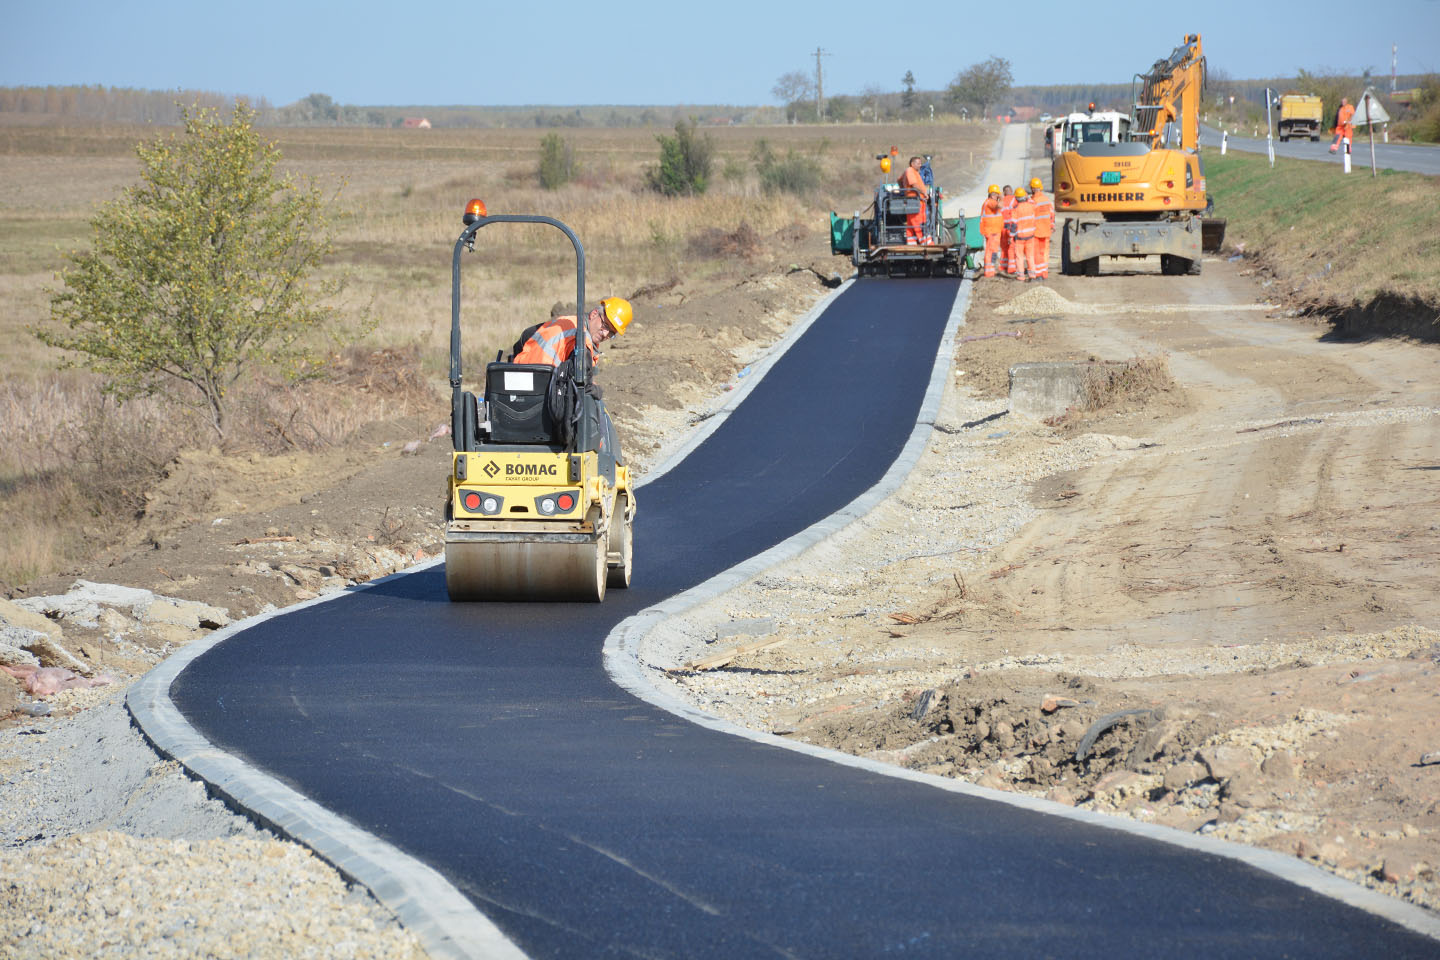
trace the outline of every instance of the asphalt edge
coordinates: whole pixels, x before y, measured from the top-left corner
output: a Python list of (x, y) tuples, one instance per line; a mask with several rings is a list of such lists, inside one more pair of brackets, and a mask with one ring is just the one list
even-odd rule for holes
[[(269, 619), (322, 603), (442, 564), (444, 557), (437, 557), (382, 578), (239, 621), (183, 647), (133, 684), (124, 701), (139, 732), (160, 755), (177, 761), (232, 810), (283, 837), (307, 846), (349, 881), (364, 886), (420, 940), (428, 955), (439, 960), (508, 960), (527, 956), (439, 872), (328, 810), (255, 767), (215, 747), (188, 723), (168, 695), (171, 685), (185, 668), (218, 644)], [(751, 371), (716, 410), (706, 416), (688, 438), (638, 483), (637, 488), (671, 470), (712, 434), (780, 358), (854, 281), (852, 276), (822, 298), (751, 366)]]
[(129, 690), (124, 701), (136, 727), (157, 752), (179, 763), (235, 812), (286, 838), (308, 847), (350, 882), (364, 886), (417, 938), (433, 960), (519, 960), (526, 956), (455, 887), (436, 870), (345, 820), (250, 764), (217, 748), (186, 721), (169, 697), (169, 689), (182, 670), (218, 644), (269, 619), (362, 591), (443, 563), (441, 556), (382, 578), (239, 621), (182, 648), (140, 678)]
[[(640, 661), (640, 645), (644, 637), (668, 620), (726, 592), (837, 533), (870, 512), (901, 485), (915, 465), (928, 442), (952, 362), (955, 332), (964, 323), (972, 281), (963, 281), (952, 309), (915, 427), (908, 442), (880, 482), (845, 507), (781, 543), (668, 600), (641, 611), (617, 625), (607, 637), (603, 651), (604, 667), (615, 683), (639, 699), (706, 728), (889, 777), (925, 783), (938, 788), (1125, 833), (1240, 862), (1327, 897), (1384, 918), (1433, 939), (1440, 940), (1440, 918), (1421, 907), (1375, 891), (1300, 860), (1278, 852), (1093, 811), (897, 767), (823, 747), (753, 730), (703, 711), (651, 681)], [(1027, 135), (1025, 165), (1028, 174), (1029, 160)]]
[(844, 293), (856, 280), (852, 275), (813, 305), (802, 318), (790, 327), (786, 334), (769, 347), (764, 355), (750, 364), (750, 371), (720, 406), (695, 423), (696, 429), (690, 432), (684, 441), (635, 483), (636, 490), (667, 473), (685, 459), (713, 434), (755, 387), (770, 369), (829, 307), (831, 303)]

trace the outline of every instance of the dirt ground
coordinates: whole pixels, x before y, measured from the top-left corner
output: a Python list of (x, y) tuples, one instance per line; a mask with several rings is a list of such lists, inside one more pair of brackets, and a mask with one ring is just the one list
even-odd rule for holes
[[(1440, 908), (1440, 631), (1440, 489), (1440, 384), (1435, 347), (1401, 340), (1344, 341), (1265, 302), (1246, 262), (1211, 259), (1202, 277), (1168, 278), (1143, 267), (1090, 279), (1055, 277), (1045, 286), (1000, 280), (979, 284), (954, 359), (955, 376), (929, 451), (901, 490), (871, 518), (697, 613), (677, 631), (688, 637), (662, 676), (696, 703), (750, 726), (920, 770), (1281, 850), (1432, 909)], [(1137, 357), (1169, 369), (1172, 378), (1100, 410), (1072, 410), (1046, 423), (1007, 414), (1008, 367), (1024, 360), (1125, 361)], [(682, 667), (739, 642), (772, 644), (707, 673)]]
[[(224, 607), (236, 618), (313, 597), (319, 592), (387, 574), (441, 551), (450, 440), (448, 394), (436, 383), (433, 408), (423, 415), (369, 424), (346, 444), (316, 453), (297, 452), (282, 456), (188, 450), (167, 466), (164, 481), (150, 493), (132, 534), (91, 563), (24, 584), (13, 597), (63, 593), (75, 579), (124, 584)], [(722, 399), (734, 376), (838, 280), (845, 263), (831, 258), (814, 233), (796, 228), (768, 239), (766, 249), (783, 251), (788, 258), (757, 256), (694, 285), (679, 284), (632, 295), (637, 317), (630, 336), (610, 341), (597, 376), (618, 426), (627, 458), (642, 473), (665, 439), (684, 432), (697, 412)]]
[[(1440, 384), (1436, 347), (1395, 340), (1347, 342), (1267, 308), (1245, 261), (1207, 260), (1203, 277), (1162, 277), (1151, 269), (1025, 286), (1003, 279), (978, 285), (964, 335), (957, 348), (946, 421), (910, 483), (943, 485), (943, 498), (899, 494), (846, 547), (873, 558), (890, 524), (919, 532), (913, 558), (790, 570), (718, 605), (725, 619), (769, 616), (775, 644), (713, 672), (682, 671), (670, 679), (698, 701), (761, 728), (920, 769), (1283, 850), (1432, 908), (1440, 907), (1440, 673), (1440, 492)], [(184, 454), (149, 501), (134, 537), (94, 564), (24, 586), (17, 597), (62, 592), (76, 578), (141, 587), (226, 608), (235, 619), (398, 569), (440, 550), (448, 411), (439, 397), (432, 415), (374, 425), (343, 450), (278, 457)], [(633, 334), (610, 345), (599, 375), (630, 459), (640, 470), (723, 394), (737, 374), (825, 291), (832, 273), (845, 269), (810, 231), (765, 245), (791, 254), (738, 262), (727, 275), (637, 295)], [(1021, 422), (1005, 413), (1009, 365), (1026, 360), (1124, 361), (1142, 353), (1164, 357), (1174, 381), (1099, 411), (1073, 411), (1053, 422)], [(958, 552), (925, 531), (988, 514), (1008, 517)], [(977, 494), (982, 477), (1000, 493)]]

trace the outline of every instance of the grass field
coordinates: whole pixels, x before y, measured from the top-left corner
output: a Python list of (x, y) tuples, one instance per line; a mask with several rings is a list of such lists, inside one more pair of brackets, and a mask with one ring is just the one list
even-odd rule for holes
[[(338, 251), (327, 268), (351, 278), (339, 305), (342, 325), (364, 333), (360, 349), (342, 353), (334, 379), (299, 391), (263, 377), (247, 385), (238, 444), (266, 450), (297, 440), (268, 428), (300, 419), (308, 425), (302, 443), (331, 444), (375, 414), (374, 394), (349, 390), (373, 354), (391, 379), (401, 377), (410, 385), (388, 397), (385, 416), (403, 415), (425, 400), (413, 382), (433, 385), (431, 402), (440, 397), (448, 347), (451, 254), (466, 200), (479, 196), (493, 212), (545, 214), (570, 224), (586, 247), (588, 300), (682, 279), (689, 287), (736, 270), (726, 236), (777, 246), (779, 233), (824, 237), (829, 209), (852, 210), (866, 203), (879, 174), (873, 156), (896, 144), (905, 153), (931, 153), (941, 174), (982, 160), (993, 131), (976, 125), (719, 127), (703, 130), (715, 145), (713, 186), (702, 196), (666, 199), (646, 187), (645, 171), (659, 160), (654, 128), (424, 130), (281, 128), (260, 131), (277, 142), (288, 170), (340, 191), (333, 218)], [(157, 401), (112, 408), (86, 373), (57, 371), (62, 357), (27, 332), (49, 322), (48, 298), (68, 252), (89, 243), (91, 217), (139, 177), (134, 144), (172, 131), (111, 125), (0, 123), (0, 343), (0, 511), (25, 520), (0, 530), (0, 583), (16, 584), (55, 568), (114, 533), (141, 505), (146, 482), (179, 447), (211, 443), (200, 425)], [(495, 226), (482, 231), (465, 273), (467, 363), (488, 357), (575, 292), (574, 257), (567, 239), (549, 227)], [(812, 157), (820, 169), (820, 186), (806, 195), (764, 193), (752, 160), (761, 139), (773, 154)], [(573, 146), (580, 168), (576, 180), (553, 192), (539, 188), (540, 139), (556, 131)], [(941, 179), (953, 191), (968, 184)]]
[(1380, 297), (1440, 305), (1440, 178), (1385, 170), (1373, 177), (1356, 152), (1353, 172), (1346, 176), (1339, 161), (1319, 162), (1278, 158), (1272, 170), (1264, 156), (1232, 152), (1223, 157), (1212, 150), (1205, 155), (1207, 181), (1216, 203), (1216, 215), (1228, 218), (1227, 245), (1243, 243), (1246, 256), (1258, 256), (1274, 272), (1286, 295), (1318, 306), (1363, 307)]

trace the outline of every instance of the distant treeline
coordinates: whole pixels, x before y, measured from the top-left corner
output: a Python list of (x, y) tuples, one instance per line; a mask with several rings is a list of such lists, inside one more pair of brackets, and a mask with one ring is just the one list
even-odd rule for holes
[(24, 114), (54, 118), (142, 124), (178, 124), (180, 105), (197, 104), (224, 109), (238, 98), (246, 101), (257, 113), (257, 124), (271, 125), (399, 127), (408, 119), (427, 119), (435, 127), (611, 127), (642, 126), (671, 127), (677, 122), (695, 117), (703, 124), (769, 123), (781, 120), (780, 109), (768, 106), (702, 105), (649, 106), (601, 105), (575, 107), (539, 106), (361, 106), (338, 103), (327, 94), (315, 93), (291, 104), (277, 107), (265, 99), (193, 90), (144, 90), (128, 88), (80, 85), (0, 87), (0, 114)]
[[(432, 126), (453, 128), (530, 127), (559, 128), (639, 126), (665, 128), (694, 117), (701, 125), (784, 123), (788, 114), (785, 107), (720, 105), (465, 106), (461, 105), (363, 106), (340, 104), (324, 93), (314, 93), (294, 103), (277, 107), (265, 99), (193, 90), (154, 90), (80, 85), (0, 87), (0, 114), (25, 114), (39, 117), (139, 124), (177, 124), (180, 104), (224, 108), (239, 98), (254, 108), (260, 125), (400, 127), (409, 119), (426, 118)], [(827, 99), (826, 114), (833, 121), (927, 119), (932, 104), (936, 116), (956, 112), (943, 91), (883, 91), (873, 88), (860, 95), (837, 94)], [(1030, 107), (1057, 115), (1084, 108), (1087, 103), (1128, 112), (1132, 94), (1129, 82), (1012, 87), (1005, 98), (1009, 106)], [(1302, 76), (1237, 81), (1214, 69), (1207, 83), (1206, 100), (1217, 105), (1233, 95), (1238, 103), (1263, 104), (1265, 89), (1317, 93), (1306, 86), (1343, 84), (1358, 91), (1371, 84), (1380, 92), (1388, 91), (1389, 77)], [(1405, 75), (1397, 81), (1401, 89), (1422, 86), (1431, 78)]]

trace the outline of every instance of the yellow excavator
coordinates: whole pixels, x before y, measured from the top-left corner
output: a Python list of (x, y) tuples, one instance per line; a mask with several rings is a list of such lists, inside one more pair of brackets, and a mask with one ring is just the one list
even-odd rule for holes
[(1068, 216), (1061, 238), (1061, 271), (1068, 275), (1098, 276), (1101, 256), (1135, 258), (1159, 255), (1163, 274), (1199, 274), (1202, 250), (1218, 250), (1223, 240), (1226, 221), (1207, 216), (1214, 203), (1209, 199), (1199, 149), (1199, 114), (1206, 69), (1199, 34), (1192, 34), (1164, 60), (1157, 61), (1146, 74), (1137, 74), (1132, 88), (1134, 105), (1128, 137), (1107, 142), (1077, 143), (1054, 158), (1052, 172), (1056, 210), (1063, 214), (1100, 214), (1100, 219)]
[[(482, 201), (471, 200), (463, 218), (465, 226), (454, 248), (452, 272), (450, 371), (454, 449), (448, 481), (445, 539), (445, 579), (450, 600), (603, 600), (607, 587), (624, 588), (630, 585), (635, 501), (628, 467), (617, 462), (617, 445), (598, 395), (591, 387), (592, 363), (584, 287), (584, 249), (574, 232), (560, 221), (545, 216), (488, 214)], [(577, 257), (577, 340), (570, 358), (556, 365), (493, 362), (486, 366), (482, 396), (463, 389), (460, 314), (462, 252), (474, 249), (476, 231), (495, 223), (538, 223), (556, 227), (570, 239)]]

